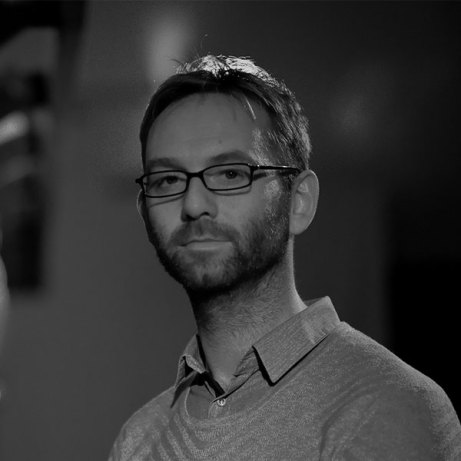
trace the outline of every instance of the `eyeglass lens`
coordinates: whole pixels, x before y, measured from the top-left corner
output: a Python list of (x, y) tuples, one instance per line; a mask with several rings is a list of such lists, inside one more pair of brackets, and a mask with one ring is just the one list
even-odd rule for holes
[[(251, 184), (251, 168), (245, 164), (228, 164), (212, 166), (199, 173), (207, 188), (211, 190), (229, 190), (243, 188)], [(159, 197), (183, 193), (187, 187), (189, 174), (182, 171), (165, 171), (163, 172), (154, 172), (146, 176), (143, 181), (145, 189), (147, 195)]]

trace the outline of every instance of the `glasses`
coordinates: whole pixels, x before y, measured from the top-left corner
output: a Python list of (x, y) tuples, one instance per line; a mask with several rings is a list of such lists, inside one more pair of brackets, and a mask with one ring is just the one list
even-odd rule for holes
[(155, 198), (169, 197), (182, 194), (187, 191), (191, 178), (196, 177), (200, 178), (205, 187), (211, 191), (220, 191), (222, 192), (243, 189), (251, 185), (254, 179), (254, 172), (261, 170), (275, 170), (285, 173), (291, 174), (295, 173), (299, 174), (301, 170), (297, 168), (288, 166), (270, 166), (252, 165), (244, 163), (230, 163), (211, 166), (197, 172), (193, 173), (180, 170), (169, 170), (147, 173), (134, 181), (140, 185), (143, 193), (146, 197)]

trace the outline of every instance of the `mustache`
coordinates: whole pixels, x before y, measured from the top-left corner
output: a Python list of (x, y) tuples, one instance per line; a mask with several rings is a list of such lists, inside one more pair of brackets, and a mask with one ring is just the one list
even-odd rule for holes
[(193, 239), (205, 236), (209, 238), (220, 240), (238, 241), (240, 238), (240, 233), (230, 226), (229, 225), (221, 224), (211, 221), (192, 221), (183, 224), (173, 233), (169, 243), (172, 245), (182, 245)]

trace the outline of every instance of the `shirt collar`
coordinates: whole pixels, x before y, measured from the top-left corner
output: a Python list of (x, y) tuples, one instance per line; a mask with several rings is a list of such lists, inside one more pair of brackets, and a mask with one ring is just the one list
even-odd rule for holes
[(306, 302), (306, 308), (283, 323), (257, 341), (253, 346), (271, 382), (275, 383), (299, 361), (320, 343), (339, 323), (339, 319), (329, 296)]
[(205, 372), (206, 368), (200, 354), (199, 345), (198, 335), (194, 335), (189, 342), (179, 360), (178, 369), (177, 375), (175, 383), (175, 388), (177, 388), (187, 375), (192, 371), (194, 371), (201, 374)]
[[(329, 296), (314, 300), (307, 301), (305, 309), (287, 320), (256, 342), (253, 347), (271, 382), (275, 383), (299, 361), (326, 337), (340, 322)], [(187, 345), (179, 361), (175, 388), (177, 388), (187, 375), (192, 371), (199, 373), (204, 373), (206, 369), (200, 353), (197, 335), (194, 335)], [(239, 369), (247, 368), (246, 362), (252, 363), (251, 354), (246, 354), (241, 363)]]

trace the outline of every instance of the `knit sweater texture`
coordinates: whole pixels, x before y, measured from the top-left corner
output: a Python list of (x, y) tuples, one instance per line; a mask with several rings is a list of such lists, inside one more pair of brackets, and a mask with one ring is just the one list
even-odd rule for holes
[(206, 461), (265, 460), (269, 461), (324, 460), (440, 460), (461, 461), (461, 426), (452, 404), (443, 390), (434, 382), (402, 361), (384, 347), (339, 319), (329, 298), (325, 297), (308, 303), (306, 308), (255, 343), (242, 360), (228, 389), (216, 391), (199, 352), (197, 337), (191, 340), (180, 360), (176, 383), (136, 412), (123, 427), (113, 447), (109, 461)]

